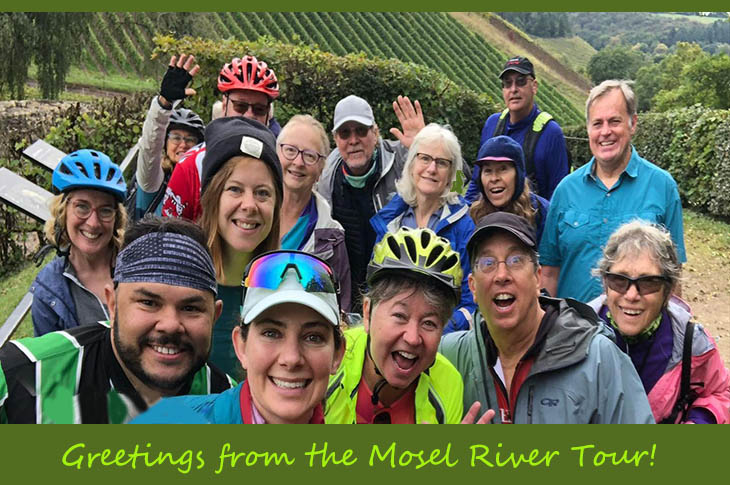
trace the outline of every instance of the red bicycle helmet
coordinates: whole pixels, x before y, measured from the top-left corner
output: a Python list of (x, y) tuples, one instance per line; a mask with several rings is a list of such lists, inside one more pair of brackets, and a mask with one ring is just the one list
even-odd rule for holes
[(230, 63), (226, 63), (221, 70), (218, 79), (218, 88), (221, 93), (240, 89), (258, 91), (264, 93), (272, 100), (278, 97), (279, 93), (279, 85), (274, 71), (263, 61), (258, 61), (256, 57), (248, 55), (243, 58), (233, 58)]

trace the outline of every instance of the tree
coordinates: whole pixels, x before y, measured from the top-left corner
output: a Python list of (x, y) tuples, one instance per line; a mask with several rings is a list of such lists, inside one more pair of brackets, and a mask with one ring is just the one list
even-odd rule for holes
[(23, 98), (25, 85), (31, 60), (38, 66), (38, 82), (44, 98), (56, 98), (63, 89), (72, 60), (76, 57), (88, 25), (89, 13), (40, 12), (1, 12), (0, 17), (0, 57), (6, 61), (0, 73), (0, 89), (7, 87), (12, 97)]
[(587, 70), (594, 84), (598, 84), (603, 81), (609, 79), (633, 79), (642, 63), (644, 58), (640, 51), (635, 51), (630, 48), (623, 46), (607, 48), (596, 53), (590, 60), (587, 66)]

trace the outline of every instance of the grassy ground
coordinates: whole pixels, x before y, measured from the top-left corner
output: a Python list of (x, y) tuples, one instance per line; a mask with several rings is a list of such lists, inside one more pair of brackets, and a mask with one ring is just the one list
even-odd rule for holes
[[(0, 326), (13, 310), (27, 292), (36, 275), (42, 268), (30, 263), (16, 273), (0, 280)], [(20, 338), (33, 335), (32, 321), (29, 313), (25, 318), (21, 325), (15, 333), (13, 338)], [(53, 257), (49, 255), (44, 264), (50, 261)]]

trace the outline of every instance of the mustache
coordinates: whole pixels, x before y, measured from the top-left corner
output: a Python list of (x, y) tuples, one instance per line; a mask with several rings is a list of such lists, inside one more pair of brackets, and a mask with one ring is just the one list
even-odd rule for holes
[(192, 345), (188, 341), (183, 339), (180, 334), (167, 334), (164, 333), (152, 336), (148, 335), (140, 338), (139, 343), (140, 347), (144, 345), (150, 345), (164, 346), (169, 345), (174, 346), (182, 350), (188, 350), (192, 349)]

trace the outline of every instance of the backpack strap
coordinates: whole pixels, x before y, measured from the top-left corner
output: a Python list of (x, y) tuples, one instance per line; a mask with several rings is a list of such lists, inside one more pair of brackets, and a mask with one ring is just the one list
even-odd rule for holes
[(696, 397), (695, 393), (691, 391), (690, 382), (691, 367), (692, 345), (695, 323), (689, 320), (685, 329), (685, 333), (683, 342), (682, 369), (681, 374), (680, 391), (676, 402), (671, 413), (668, 417), (661, 421), (661, 424), (673, 424), (677, 422), (677, 417), (681, 414), (681, 418), (679, 422), (685, 422), (690, 406)]
[(544, 112), (540, 112), (533, 122), (532, 129), (527, 132), (523, 144), (523, 148), (525, 159), (525, 164), (526, 174), (530, 181), (533, 192), (538, 192), (538, 186), (537, 184), (534, 157), (536, 146), (540, 138), (545, 127), (553, 118), (549, 113)]
[(492, 135), (492, 137), (497, 137), (495, 136), (503, 135), (506, 127), (507, 121), (507, 116), (509, 112), (509, 108), (505, 108), (500, 115), (498, 122)]

